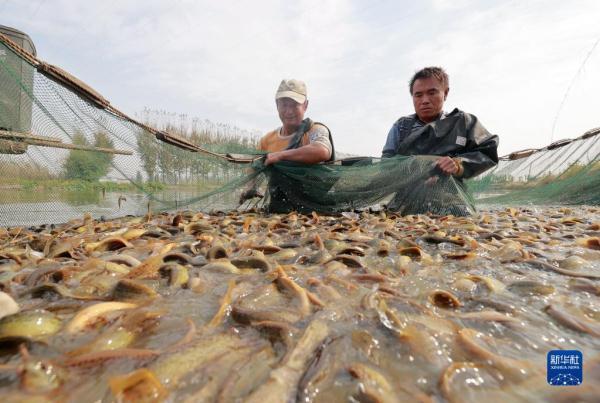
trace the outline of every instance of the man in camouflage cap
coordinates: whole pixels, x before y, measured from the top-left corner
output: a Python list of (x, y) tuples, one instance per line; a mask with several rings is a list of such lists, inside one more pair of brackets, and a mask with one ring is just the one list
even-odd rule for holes
[(304, 118), (308, 105), (307, 93), (305, 83), (299, 80), (290, 79), (281, 81), (275, 96), (276, 106), (282, 125), (274, 130), (264, 135), (260, 140), (259, 149), (268, 152), (265, 163), (269, 165), (281, 161), (289, 161), (312, 164), (334, 159), (333, 144), (329, 129), (322, 123), (314, 122), (308, 118)]
[[(285, 79), (280, 83), (275, 96), (276, 106), (282, 125), (266, 134), (260, 139), (259, 149), (267, 152), (265, 162), (267, 166), (283, 161), (311, 164), (335, 160), (335, 154), (332, 137), (329, 129), (323, 124), (304, 117), (308, 106), (306, 84), (300, 80), (292, 79)], [(294, 209), (293, 202), (289, 197), (283, 194), (276, 183), (281, 183), (282, 178), (276, 179), (271, 176), (268, 190), (271, 202), (269, 210), (273, 211), (290, 210)], [(263, 196), (256, 190), (254, 183), (241, 193), (240, 204), (250, 198)]]

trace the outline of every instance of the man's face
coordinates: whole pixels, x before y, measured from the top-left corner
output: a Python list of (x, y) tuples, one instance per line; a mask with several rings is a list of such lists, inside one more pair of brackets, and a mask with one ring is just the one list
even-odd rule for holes
[(308, 101), (306, 101), (302, 104), (299, 103), (290, 98), (280, 98), (276, 100), (277, 109), (280, 119), (284, 126), (289, 127), (298, 127), (302, 122), (308, 105)]
[(415, 111), (420, 120), (426, 123), (434, 121), (441, 114), (449, 89), (445, 88), (444, 87), (441, 82), (434, 77), (418, 79), (414, 82), (412, 95)]

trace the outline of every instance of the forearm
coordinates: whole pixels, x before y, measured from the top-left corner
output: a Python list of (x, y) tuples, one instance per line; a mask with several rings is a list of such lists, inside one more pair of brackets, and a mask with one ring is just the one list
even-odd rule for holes
[(499, 141), (499, 137), (490, 133), (479, 121), (475, 116), (467, 114), (467, 125), (468, 129), (467, 138), (468, 138), (467, 147), (454, 155), (460, 162), (464, 170), (461, 177), (467, 179), (479, 175), (497, 164), (499, 160), (497, 152)]
[(382, 157), (385, 158), (393, 157), (396, 153), (397, 148), (398, 144), (398, 130), (395, 124), (390, 130), (387, 137), (386, 142), (383, 148), (382, 153)]
[(260, 192), (259, 187), (264, 177), (258, 170), (252, 168), (255, 174), (245, 183), (241, 189), (241, 193), (239, 199), (239, 204), (242, 205), (246, 201), (253, 198), (262, 198), (263, 194)]
[(243, 190), (247, 190), (257, 188), (258, 176), (257, 176), (251, 179), (244, 185)]
[(261, 174), (264, 169), (261, 169), (259, 165), (256, 165), (256, 161), (244, 170), (246, 174), (246, 178), (250, 178), (243, 184), (243, 190), (247, 190), (256, 188), (260, 183), (258, 182), (262, 182), (261, 178)]
[(310, 144), (294, 149), (285, 150), (272, 154), (277, 157), (275, 162), (284, 161), (288, 161), (309, 164), (313, 164), (326, 161), (330, 158), (331, 152), (325, 147), (318, 144)]
[(498, 163), (497, 146), (498, 148), (498, 136), (493, 135), (489, 137), (475, 147), (456, 155), (460, 160), (464, 169), (463, 178), (467, 179), (478, 175), (494, 166)]
[(456, 156), (461, 162), (464, 171), (461, 176), (462, 178), (467, 179), (471, 178), (478, 175), (498, 164), (482, 152), (471, 152)]
[(393, 142), (393, 138), (391, 141), (388, 137), (388, 139), (382, 151), (382, 157), (385, 158), (393, 157), (396, 153), (396, 148)]

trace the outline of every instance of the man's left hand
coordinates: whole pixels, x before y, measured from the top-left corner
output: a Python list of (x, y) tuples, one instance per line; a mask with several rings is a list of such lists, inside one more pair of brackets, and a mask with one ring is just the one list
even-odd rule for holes
[(265, 196), (254, 187), (255, 185), (251, 186), (253, 187), (248, 188), (243, 191), (242, 192), (239, 199), (239, 205), (241, 205), (246, 201), (255, 198), (262, 198)]
[(437, 167), (445, 174), (448, 175), (453, 175), (457, 173), (459, 169), (455, 161), (451, 158), (447, 156), (438, 159), (436, 162)]

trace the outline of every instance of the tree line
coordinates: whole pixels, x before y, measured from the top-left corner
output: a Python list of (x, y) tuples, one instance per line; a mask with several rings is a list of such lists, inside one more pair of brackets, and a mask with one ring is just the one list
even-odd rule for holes
[[(199, 153), (194, 153), (163, 143), (147, 132), (140, 132), (137, 137), (137, 145), (141, 162), (141, 167), (145, 175), (145, 180), (149, 182), (161, 182), (170, 184), (224, 183), (245, 172), (245, 167), (230, 163), (218, 158)], [(201, 147), (219, 153), (247, 153), (256, 152), (258, 138), (257, 134), (225, 124), (218, 124), (205, 120), (194, 119), (190, 120), (184, 115), (146, 109), (142, 114), (142, 119), (146, 125), (180, 136)]]
[[(72, 179), (90, 181), (97, 181), (109, 172), (114, 155), (108, 153), (77, 150), (71, 150), (63, 165), (65, 179)], [(82, 133), (75, 133), (72, 139), (73, 145), (90, 146), (104, 148), (114, 148), (114, 144), (107, 133), (97, 131), (94, 135), (94, 141), (92, 145)]]
[[(139, 167), (134, 167), (135, 178), (130, 178), (137, 183), (160, 183), (176, 185), (222, 183), (232, 179), (244, 171), (244, 167), (202, 154), (190, 152), (157, 140), (153, 135), (140, 128), (131, 133), (136, 136), (137, 154), (141, 163)], [(140, 115), (145, 124), (182, 137), (199, 146), (220, 153), (241, 153), (256, 152), (258, 134), (230, 125), (212, 122), (208, 120), (190, 119), (185, 115), (145, 109)], [(114, 158), (114, 154), (76, 150), (71, 150), (62, 165), (63, 178), (95, 182), (108, 174)], [(93, 141), (89, 140), (81, 133), (74, 133), (72, 142), (78, 145), (108, 148), (114, 148), (114, 143), (107, 132), (98, 132), (93, 134)]]

